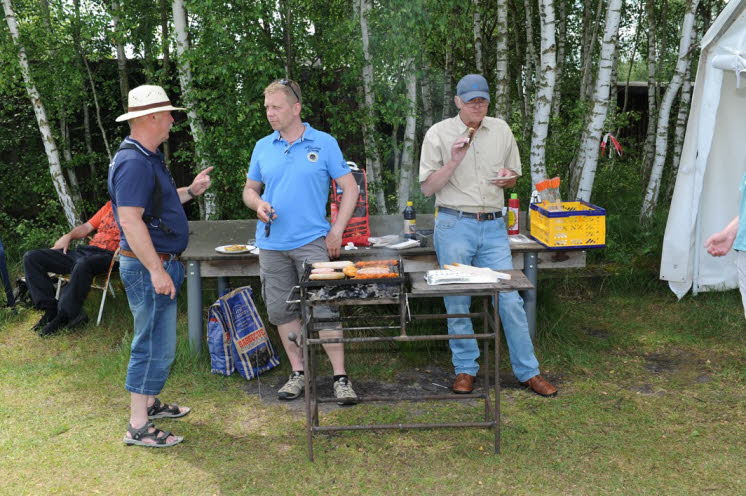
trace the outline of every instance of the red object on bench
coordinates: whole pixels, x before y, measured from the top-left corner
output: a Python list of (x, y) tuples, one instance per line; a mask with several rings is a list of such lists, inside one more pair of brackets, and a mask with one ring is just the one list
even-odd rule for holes
[[(359, 192), (358, 199), (351, 218), (343, 234), (342, 244), (344, 245), (350, 242), (357, 246), (370, 246), (368, 239), (370, 234), (368, 200), (367, 177), (365, 170), (359, 169), (353, 162), (348, 162), (351, 167), (351, 171), (359, 188)], [(337, 185), (336, 181), (332, 180), (330, 196), (330, 207), (332, 224), (336, 221), (343, 192), (341, 188)]]

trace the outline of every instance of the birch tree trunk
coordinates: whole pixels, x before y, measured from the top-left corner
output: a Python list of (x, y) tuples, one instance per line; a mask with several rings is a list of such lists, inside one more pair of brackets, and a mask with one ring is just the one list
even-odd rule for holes
[(410, 194), (412, 178), (415, 170), (414, 151), (414, 145), (416, 128), (417, 104), (417, 81), (416, 72), (414, 66), (414, 60), (410, 59), (407, 65), (407, 97), (409, 104), (407, 111), (400, 170), (398, 194), (398, 212), (403, 211)]
[(452, 45), (450, 40), (446, 42), (445, 62), (444, 69), (442, 93), (442, 103), (443, 101), (441, 120), (444, 120), (452, 116), (451, 107), (455, 92), (452, 86), (452, 76), (451, 72), (452, 58)]
[(532, 183), (535, 184), (547, 177), (546, 164), (546, 142), (554, 92), (557, 61), (556, 60), (555, 19), (553, 0), (539, 0), (541, 27), (541, 57), (539, 72), (541, 76), (539, 80), (534, 108), (534, 115), (530, 157)]
[(364, 61), (363, 70), (364, 107), (363, 134), (366, 157), (366, 169), (370, 182), (374, 185), (378, 210), (380, 214), (387, 214), (384, 191), (383, 186), (380, 155), (375, 142), (374, 111), (374, 95), (373, 84), (374, 78), (372, 60), (369, 48), (369, 35), (367, 17), (371, 7), (370, 0), (354, 0), (359, 2), (359, 17), (362, 39)]
[(497, 0), (496, 47), (496, 70), (495, 93), (495, 116), (509, 123), (509, 96), (510, 92), (508, 66), (508, 33), (507, 10), (507, 0)]
[(117, 63), (119, 79), (120, 95), (124, 112), (127, 112), (128, 104), (129, 85), (128, 81), (126, 56), (122, 39), (122, 35), (119, 31), (119, 0), (111, 0), (111, 13), (117, 57)]
[[(198, 165), (196, 172), (208, 167), (207, 157), (203, 149), (203, 138), (204, 134), (202, 123), (196, 112), (192, 92), (192, 83), (193, 79), (191, 66), (186, 54), (189, 49), (187, 18), (183, 0), (173, 0), (172, 7), (174, 23), (174, 30), (176, 34), (176, 52), (178, 62), (177, 66), (184, 105), (187, 109), (190, 127), (194, 141)], [(219, 218), (215, 194), (213, 190), (209, 190), (203, 195), (204, 201), (200, 204), (201, 216), (203, 220), (211, 220)]]
[[(670, 198), (672, 194), (678, 172), (690, 105), (692, 88), (691, 71), (691, 56), (688, 56), (689, 60), (687, 64), (680, 96), (674, 136), (673, 156), (670, 180), (667, 187), (666, 198)], [(697, 36), (696, 24), (692, 29), (690, 47), (695, 44)]]
[(79, 184), (76, 172), (72, 164), (72, 153), (70, 139), (69, 127), (67, 123), (67, 117), (63, 110), (60, 117), (60, 132), (62, 143), (63, 157), (66, 165), (65, 169), (68, 179), (73, 200), (77, 205), (81, 205), (82, 201)]
[(434, 122), (432, 98), (432, 95), (429, 76), (430, 72), (428, 67), (424, 72), (423, 77), (420, 83), (421, 89), (421, 96), (423, 108), (423, 130), (426, 131), (432, 126)]
[[(84, 136), (86, 151), (88, 158), (89, 174), (92, 179), (96, 177), (95, 160), (93, 157), (93, 151), (91, 130), (90, 123), (90, 114), (87, 100), (84, 100), (82, 110), (84, 121)], [(94, 198), (98, 198), (98, 194), (94, 193)]]
[[(168, 0), (160, 0), (159, 8), (161, 13), (161, 32), (162, 52), (163, 56), (162, 61), (161, 85), (166, 87), (169, 80), (170, 62), (170, 54), (169, 15), (169, 9)], [(164, 159), (167, 167), (170, 168), (170, 143), (168, 138), (162, 144)]]
[(2, 0), (6, 19), (13, 42), (18, 51), (19, 63), (29, 97), (35, 114), (49, 164), (50, 175), (64, 213), (70, 227), (74, 227), (81, 223), (76, 206), (73, 201), (68, 185), (64, 178), (58, 150), (47, 119), (46, 112), (37, 89), (31, 76), (29, 65), (24, 46), (20, 42), (16, 18), (12, 7), (11, 0)]
[(593, 106), (586, 131), (586, 135), (581, 147), (583, 160), (578, 165), (581, 172), (576, 196), (579, 200), (590, 201), (598, 160), (600, 139), (607, 115), (609, 105), (610, 83), (614, 54), (617, 48), (617, 41), (621, 12), (622, 0), (609, 0), (603, 38), (599, 60), (599, 64), (593, 99)]
[(655, 150), (655, 158), (644, 198), (640, 216), (643, 222), (650, 220), (655, 210), (658, 199), (662, 175), (667, 153), (669, 117), (673, 102), (682, 85), (686, 69), (689, 64), (689, 50), (692, 40), (691, 32), (693, 28), (695, 15), (699, 0), (689, 0), (682, 26), (677, 62), (674, 74), (664, 93), (659, 110), (657, 126)]
[(646, 5), (647, 9), (648, 33), (647, 31), (648, 51), (648, 122), (646, 139), (644, 147), (643, 173), (643, 177), (646, 175), (653, 161), (655, 150), (655, 146), (657, 103), (656, 65), (657, 60), (656, 49), (656, 30), (654, 0), (647, 0)]
[[(592, 86), (592, 80), (593, 56), (595, 49), (595, 44), (598, 37), (598, 31), (600, 24), (600, 16), (604, 6), (605, 0), (597, 0), (595, 13), (592, 19), (590, 15), (593, 3), (591, 0), (586, 0), (586, 10), (584, 20), (583, 44), (581, 52), (583, 66), (581, 80), (580, 99), (585, 102), (589, 99)], [(587, 20), (587, 26), (584, 24)]]
[(473, 16), (474, 48), (475, 46), (475, 62), (477, 73), (483, 74), (482, 49), (482, 32), (480, 12), (480, 0), (472, 0), (473, 8), (474, 9)]
[(670, 177), (672, 178), (667, 187), (666, 198), (670, 198), (672, 194), (678, 172), (685, 133), (691, 98), (692, 82), (690, 79), (690, 68), (688, 67), (684, 78), (684, 82), (682, 87), (674, 135), (674, 139), (672, 167)]
[[(557, 39), (556, 74), (555, 81), (562, 81), (562, 76), (565, 60), (565, 52), (567, 33), (567, 21), (566, 23), (567, 9), (566, 0), (558, 0), (555, 5), (558, 5), (558, 9), (554, 10), (558, 12), (557, 19)], [(559, 117), (561, 96), (561, 84), (555, 84), (552, 100), (552, 108), (551, 113), (552, 117)]]
[(533, 116), (535, 92), (535, 79), (537, 67), (534, 42), (533, 17), (533, 0), (524, 0), (526, 35), (526, 47), (524, 69), (524, 77), (526, 94), (524, 101), (525, 109), (524, 113), (526, 117), (523, 122), (523, 136), (527, 136), (531, 116)]

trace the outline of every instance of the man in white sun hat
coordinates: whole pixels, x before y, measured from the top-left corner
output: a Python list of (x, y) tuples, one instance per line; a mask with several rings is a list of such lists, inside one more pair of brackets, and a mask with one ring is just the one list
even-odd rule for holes
[(160, 86), (142, 85), (129, 92), (127, 113), (118, 117), (117, 122), (128, 121), (131, 133), (121, 144), (109, 168), (108, 187), (116, 220), (121, 231), (120, 254), (120, 272), (134, 321), (134, 331), (125, 387), (131, 394), (130, 421), (123, 443), (151, 447), (167, 447), (180, 443), (183, 438), (155, 428), (150, 419), (183, 417), (190, 412), (189, 408), (163, 403), (157, 398), (166, 381), (175, 355), (176, 341), (176, 296), (184, 278), (184, 268), (178, 257), (188, 244), (188, 223), (182, 204), (204, 193), (210, 187), (210, 167), (200, 172), (190, 186), (178, 188), (165, 165), (163, 155), (157, 148), (167, 139), (174, 120), (170, 111), (185, 109), (172, 106), (164, 90)]

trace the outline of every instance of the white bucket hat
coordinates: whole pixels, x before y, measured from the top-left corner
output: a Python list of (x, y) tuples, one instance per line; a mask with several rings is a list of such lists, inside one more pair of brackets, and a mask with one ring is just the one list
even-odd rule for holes
[(165, 91), (160, 86), (150, 85), (141, 85), (131, 90), (128, 95), (128, 112), (116, 118), (116, 123), (157, 112), (179, 110), (187, 110), (183, 108), (173, 107)]

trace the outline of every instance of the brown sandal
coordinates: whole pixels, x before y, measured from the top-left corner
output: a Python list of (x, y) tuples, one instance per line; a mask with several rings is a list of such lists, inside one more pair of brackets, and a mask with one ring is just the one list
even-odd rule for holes
[(190, 408), (186, 408), (183, 412), (177, 404), (171, 404), (161, 403), (159, 399), (155, 398), (154, 404), (147, 409), (148, 418), (151, 420), (163, 418), (179, 418), (187, 415), (191, 410)]
[[(158, 448), (169, 447), (176, 445), (183, 441), (183, 437), (179, 436), (174, 436), (176, 440), (169, 443), (166, 441), (172, 434), (171, 432), (162, 430), (155, 428), (152, 422), (148, 422), (143, 427), (136, 429), (129, 423), (127, 430), (132, 437), (124, 437), (123, 442), (127, 445), (133, 445)], [(149, 432), (150, 427), (154, 428), (154, 432)], [(151, 440), (154, 442), (147, 442), (143, 440)]]

